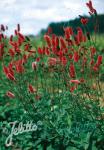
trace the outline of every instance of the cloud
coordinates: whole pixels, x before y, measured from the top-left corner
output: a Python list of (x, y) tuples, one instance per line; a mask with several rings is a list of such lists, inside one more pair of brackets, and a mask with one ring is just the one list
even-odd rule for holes
[[(10, 32), (8, 32), (8, 34), (12, 33), (15, 28), (17, 23), (19, 23), (21, 24), (22, 32), (25, 34), (33, 34), (31, 33), (37, 34), (42, 28), (46, 28), (50, 22), (52, 22), (63, 21), (72, 19), (76, 17), (80, 14), (88, 14), (88, 9), (85, 4), (87, 0), (71, 0), (73, 1), (65, 0), (29, 0), (0, 0), (0, 24), (3, 23), (9, 26)], [(103, 0), (93, 0), (94, 5), (96, 9), (97, 9), (99, 13), (104, 13), (103, 7), (104, 9), (104, 4)]]

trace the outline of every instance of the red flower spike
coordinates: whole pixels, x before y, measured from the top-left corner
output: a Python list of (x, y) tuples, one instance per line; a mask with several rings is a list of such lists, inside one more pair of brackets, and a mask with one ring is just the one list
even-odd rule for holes
[(81, 18), (81, 22), (84, 26), (85, 25), (88, 23), (88, 18)]
[(96, 72), (98, 72), (99, 68), (97, 64), (96, 63), (93, 67), (93, 70)]
[(66, 44), (64, 40), (63, 37), (60, 37), (60, 39), (61, 49), (66, 49), (66, 47), (67, 49)]
[(52, 42), (51, 40), (52, 44), (52, 47), (56, 48), (56, 37), (53, 33), (52, 38)]
[(72, 93), (72, 91), (73, 93), (76, 88), (76, 86), (72, 86), (70, 89), (71, 94)]
[(75, 68), (72, 62), (69, 67), (69, 74), (71, 78), (75, 78)]
[(12, 49), (9, 49), (9, 53), (11, 57), (14, 57), (15, 53), (16, 52)]
[(91, 47), (90, 49), (91, 53), (91, 59), (93, 57), (96, 52), (96, 48), (95, 47)]
[(3, 66), (3, 71), (5, 74), (6, 76), (9, 72), (9, 71), (7, 67)]
[(30, 47), (29, 43), (28, 45), (27, 43), (24, 48), (25, 51), (29, 51)]
[(13, 41), (13, 35), (10, 36), (10, 41)]
[(50, 54), (49, 48), (47, 46), (45, 49), (45, 55), (49, 56)]
[(49, 36), (48, 35), (44, 35), (44, 38), (47, 43), (48, 47), (51, 47), (51, 40)]
[(17, 24), (17, 31), (20, 32), (20, 24)]
[(80, 78), (80, 82), (83, 83), (85, 82), (84, 78)]
[(18, 33), (18, 35), (21, 41), (23, 42), (25, 39), (25, 37), (20, 33)]
[(73, 58), (73, 55), (71, 53), (68, 55), (70, 60), (71, 59)]
[(84, 41), (83, 38), (84, 37), (83, 32), (81, 28), (78, 28), (77, 39), (79, 44)]
[(41, 49), (39, 46), (38, 50), (38, 54), (42, 55), (43, 53), (42, 47)]
[(73, 58), (74, 60), (74, 62), (78, 62), (79, 58), (79, 56), (78, 52), (74, 52)]
[(37, 62), (32, 62), (32, 69), (35, 70), (36, 70), (37, 66)]
[(1, 31), (5, 32), (3, 31), (5, 31), (5, 28), (3, 24), (1, 24)]
[(71, 83), (80, 84), (80, 81), (78, 80), (70, 80)]
[(90, 11), (89, 13), (92, 15), (92, 14), (96, 14), (96, 10), (94, 9), (92, 5), (92, 1), (90, 0), (88, 4), (87, 2), (86, 4)]
[(60, 56), (58, 57), (62, 57), (63, 56), (63, 52), (64, 51), (60, 50), (56, 53)]
[(99, 67), (102, 63), (103, 58), (100, 54), (97, 59), (97, 64)]
[(48, 28), (47, 34), (51, 34), (52, 33), (52, 29), (53, 28), (49, 27)]
[(73, 35), (73, 31), (71, 27), (67, 27), (63, 30), (65, 31), (65, 38), (67, 39), (71, 39), (69, 38)]
[(19, 73), (23, 73), (24, 71), (23, 63), (23, 59), (19, 60), (16, 62), (15, 63), (16, 72)]
[(64, 65), (64, 67), (67, 63), (67, 58), (64, 56), (62, 57), (61, 58), (62, 65)]
[(10, 73), (8, 73), (7, 76), (7, 78), (14, 81), (15, 79), (15, 77)]
[(36, 89), (34, 88), (33, 87), (30, 83), (29, 85), (28, 89), (29, 87), (29, 92), (32, 93), (36, 92)]
[(14, 98), (16, 96), (11, 92), (9, 91), (5, 94), (10, 98)]
[(40, 58), (38, 56), (36, 59), (36, 62), (39, 62), (40, 60)]
[(55, 58), (49, 58), (48, 60), (48, 64), (51, 66), (55, 66), (57, 62), (57, 59)]
[(94, 63), (94, 59), (91, 59), (90, 65), (93, 65)]
[(86, 56), (85, 58), (84, 56), (82, 64), (84, 66), (86, 64), (87, 60)]
[(25, 53), (23, 56), (22, 63), (23, 61), (23, 64), (27, 62), (28, 57)]
[(18, 34), (17, 30), (13, 31), (15, 32), (15, 35), (19, 35)]

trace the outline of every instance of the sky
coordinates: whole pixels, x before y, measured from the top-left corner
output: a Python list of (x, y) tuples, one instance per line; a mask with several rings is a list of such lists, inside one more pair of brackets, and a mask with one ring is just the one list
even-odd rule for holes
[[(48, 24), (52, 22), (56, 22), (65, 21), (76, 18), (79, 15), (88, 15), (88, 9), (86, 6), (86, 2), (88, 2), (88, 0), (0, 0), (0, 24), (2, 24), (7, 25), (9, 29), (7, 32), (8, 35), (15, 33), (13, 32), (17, 25), (19, 23), (21, 27), (21, 32), (24, 34), (34, 34), (34, 35), (38, 34), (41, 29), (47, 28)], [(94, 8), (96, 8), (97, 12), (101, 14), (102, 13), (104, 13), (104, 0), (92, 0)]]

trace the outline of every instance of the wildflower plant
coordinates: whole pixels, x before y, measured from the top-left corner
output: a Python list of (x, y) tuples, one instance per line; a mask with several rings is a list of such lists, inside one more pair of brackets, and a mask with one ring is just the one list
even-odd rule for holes
[[(35, 121), (42, 121), (43, 127), (40, 131), (37, 131), (36, 136), (32, 135), (35, 143), (34, 146), (35, 148), (39, 146), (44, 148), (50, 147), (54, 149), (65, 149), (73, 147), (77, 149), (83, 149), (104, 148), (102, 144), (98, 144), (102, 142), (104, 143), (103, 135), (104, 137), (104, 95), (103, 84), (100, 79), (104, 72), (104, 56), (100, 54), (98, 47), (96, 45), (97, 40), (90, 35), (88, 28), (88, 19), (80, 15), (80, 19), (83, 29), (80, 27), (76, 28), (77, 32), (74, 32), (73, 28), (68, 26), (64, 30), (64, 36), (58, 36), (52, 33), (50, 35), (49, 33), (44, 35), (44, 44), (38, 47), (33, 43), (29, 37), (25, 36), (21, 33), (20, 26), (18, 23), (17, 28), (15, 31), (15, 35), (11, 35), (9, 39), (6, 37), (5, 32), (6, 27), (1, 24), (0, 43), (0, 65), (1, 70), (0, 85), (3, 90), (4, 88), (3, 94), (6, 98), (11, 99), (18, 100), (23, 107), (29, 117)], [(97, 12), (93, 7), (92, 2), (90, 1), (86, 4), (89, 9), (89, 14), (96, 18), (95, 27), (98, 27)]]

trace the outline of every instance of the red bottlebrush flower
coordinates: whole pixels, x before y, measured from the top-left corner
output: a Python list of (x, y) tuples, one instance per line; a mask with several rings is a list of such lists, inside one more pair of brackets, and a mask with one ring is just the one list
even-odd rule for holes
[(25, 54), (24, 53), (22, 60), (23, 64), (27, 62), (28, 56)]
[(90, 0), (88, 4), (87, 2), (86, 4), (90, 11), (89, 13), (92, 14), (96, 14), (96, 10), (94, 9), (92, 5), (92, 1)]
[(9, 72), (9, 71), (7, 67), (3, 66), (3, 71), (5, 74), (6, 76)]
[(11, 75), (14, 76), (13, 65), (11, 62), (8, 67), (8, 70)]
[(64, 67), (67, 63), (67, 58), (64, 56), (62, 57), (61, 58), (62, 65), (64, 65)]
[(51, 66), (55, 66), (57, 62), (57, 59), (55, 58), (49, 58), (48, 60), (48, 64)]
[(79, 84), (81, 82), (78, 80), (70, 80), (71, 83)]
[(91, 59), (90, 65), (93, 65), (94, 63), (94, 59)]
[(43, 49), (39, 47), (38, 50), (38, 54), (42, 55), (43, 53)]
[(99, 68), (97, 64), (96, 63), (93, 67), (93, 69), (96, 73), (99, 69)]
[(0, 33), (0, 42), (2, 39), (2, 35)]
[(24, 71), (23, 63), (23, 59), (16, 61), (15, 64), (16, 72), (19, 73), (23, 73)]
[(71, 59), (73, 58), (73, 55), (71, 53), (68, 55), (70, 60)]
[(52, 47), (56, 48), (57, 47), (56, 44), (56, 35), (53, 34), (52, 37)]
[(40, 57), (37, 57), (36, 60), (36, 62), (39, 62), (40, 61)]
[(47, 44), (50, 49), (51, 45), (51, 40), (49, 36), (48, 35), (44, 35), (44, 38), (47, 43)]
[(49, 27), (48, 28), (47, 34), (51, 34), (52, 33), (52, 29), (53, 28)]
[(84, 26), (85, 25), (88, 23), (88, 18), (81, 18), (81, 22)]
[(14, 98), (16, 96), (11, 92), (9, 91), (5, 94), (10, 98)]
[(97, 59), (97, 64), (99, 67), (101, 63), (102, 64), (103, 57), (101, 56), (103, 55), (99, 55)]
[(91, 53), (91, 59), (93, 57), (96, 52), (96, 48), (95, 47), (91, 47), (90, 49)]
[(23, 73), (24, 71), (24, 67), (21, 65), (16, 65), (16, 69), (17, 73)]
[(66, 49), (67, 47), (66, 48), (66, 43), (63, 38), (64, 37), (60, 37), (60, 39), (61, 49)]
[(75, 35), (74, 38), (75, 44), (78, 45), (80, 44), (79, 40), (78, 35)]
[(0, 60), (2, 58), (4, 53), (4, 49), (0, 49)]
[(87, 58), (85, 56), (83, 59), (82, 66), (84, 66), (86, 64), (87, 60)]
[(72, 86), (70, 89), (71, 94), (72, 93), (72, 91), (73, 93), (76, 88), (76, 86)]
[(74, 45), (73, 41), (69, 39), (68, 42), (68, 46), (73, 46)]
[(29, 88), (29, 92), (32, 93), (36, 92), (36, 89), (34, 88), (33, 87), (30, 83), (28, 87)]
[(20, 33), (18, 33), (18, 35), (21, 41), (23, 42), (25, 39), (25, 37)]
[(8, 79), (9, 79), (14, 81), (15, 79), (15, 78), (11, 73), (7, 73), (7, 75), (6, 75)]
[(24, 71), (24, 67), (21, 65), (17, 65), (16, 68), (17, 73), (23, 73)]
[(17, 34), (18, 36), (18, 34), (17, 30), (14, 30), (16, 36)]
[(29, 51), (30, 47), (29, 43), (28, 45), (27, 43), (24, 48), (25, 51)]
[(71, 78), (75, 78), (75, 68), (72, 62), (69, 67), (69, 73)]
[(73, 35), (73, 31), (71, 27), (67, 27), (64, 29), (65, 33), (65, 37), (66, 39), (70, 39), (70, 35), (71, 37)]
[(79, 44), (82, 42), (84, 42), (84, 37), (82, 29), (78, 27), (77, 39)]
[(17, 31), (20, 32), (20, 24), (17, 24)]
[(60, 49), (57, 54), (61, 57), (63, 56), (63, 51)]
[(3, 71), (8, 79), (13, 80), (15, 80), (14, 73), (12, 69), (12, 64), (10, 63), (8, 67), (8, 68), (4, 66), (3, 67)]
[(15, 51), (17, 53), (21, 53), (21, 50), (18, 48), (16, 48)]
[(80, 78), (80, 82), (83, 83), (85, 82), (85, 79), (84, 78)]
[(66, 39), (70, 39), (70, 36), (73, 35), (73, 31), (71, 27), (67, 27), (64, 29), (65, 33), (65, 37)]
[(15, 53), (16, 52), (12, 49), (9, 49), (9, 53), (11, 57), (14, 57)]
[(37, 62), (35, 61), (36, 62), (32, 62), (32, 69), (35, 70), (36, 70), (37, 66)]
[(49, 56), (50, 54), (49, 48), (47, 46), (45, 49), (45, 55)]
[(10, 36), (10, 41), (13, 41), (13, 35)]
[(3, 24), (1, 24), (1, 31), (5, 32), (3, 31), (5, 31), (5, 28)]
[(79, 58), (79, 56), (78, 52), (74, 52), (73, 58), (74, 60), (74, 62), (78, 62)]
[(27, 52), (32, 53), (36, 53), (36, 51), (34, 50), (30, 50)]

